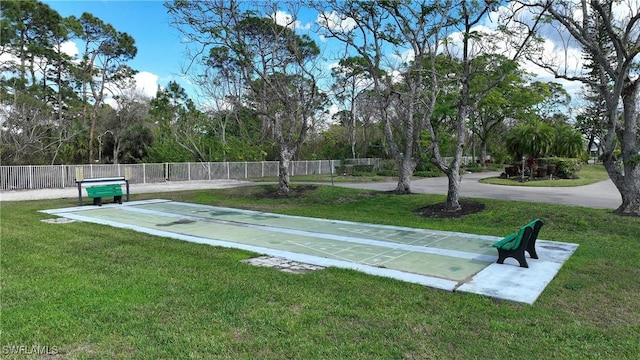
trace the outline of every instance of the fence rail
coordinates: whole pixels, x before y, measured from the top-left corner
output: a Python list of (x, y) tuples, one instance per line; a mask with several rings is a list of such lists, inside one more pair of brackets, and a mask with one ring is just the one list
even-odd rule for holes
[[(275, 177), (279, 176), (279, 163), (275, 161), (263, 161), (259, 162), (217, 162), (195, 163), (156, 163), (134, 164), (97, 164), (75, 165), (38, 165), (0, 166), (0, 191), (9, 190), (38, 189), (75, 187), (76, 175), (82, 173), (83, 178), (94, 178), (118, 176), (128, 176), (131, 183), (156, 183), (170, 181), (182, 181), (228, 179), (241, 179)], [(308, 161), (291, 161), (289, 171), (291, 176), (299, 175), (330, 174), (333, 167), (343, 164), (341, 160), (310, 160)], [(374, 165), (377, 169), (380, 159), (375, 158), (348, 159), (348, 163)]]

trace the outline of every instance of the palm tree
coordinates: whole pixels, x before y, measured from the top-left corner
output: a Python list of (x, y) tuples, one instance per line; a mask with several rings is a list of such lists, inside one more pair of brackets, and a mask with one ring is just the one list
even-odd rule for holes
[(538, 158), (546, 155), (550, 153), (553, 147), (555, 138), (555, 133), (553, 127), (539, 120), (534, 120), (519, 125), (515, 127), (507, 134), (506, 141), (506, 145), (508, 150), (515, 159), (519, 159), (524, 156), (528, 156), (532, 158)]
[(581, 133), (569, 125), (567, 124), (561, 124), (554, 126), (555, 134), (554, 144), (551, 152), (556, 156), (560, 157), (575, 158), (579, 158), (585, 155), (586, 150), (585, 141)]

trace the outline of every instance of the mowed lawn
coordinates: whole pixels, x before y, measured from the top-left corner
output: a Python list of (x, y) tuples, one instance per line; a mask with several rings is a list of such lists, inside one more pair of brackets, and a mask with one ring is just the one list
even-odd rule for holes
[[(212, 205), (237, 207), (297, 215), (503, 236), (537, 216), (545, 222), (539, 238), (581, 244), (533, 306), (513, 303), (476, 295), (447, 292), (348, 270), (331, 268), (301, 275), (248, 265), (239, 261), (256, 255), (248, 252), (200, 245), (87, 223), (49, 224), (39, 220), (52, 217), (37, 210), (75, 206), (76, 200), (1, 202), (1, 322), (0, 345), (4, 358), (41, 358), (37, 353), (27, 354), (35, 346), (50, 352), (42, 358), (99, 359), (347, 359), (495, 359), (637, 359), (640, 351), (640, 218), (620, 217), (606, 210), (481, 199), (487, 210), (461, 219), (427, 219), (414, 215), (414, 209), (445, 200), (441, 195), (395, 195), (324, 186), (301, 185), (291, 198), (274, 198), (269, 195), (275, 188), (266, 186), (132, 196), (133, 200), (160, 198)], [(20, 355), (10, 353), (24, 346)]]

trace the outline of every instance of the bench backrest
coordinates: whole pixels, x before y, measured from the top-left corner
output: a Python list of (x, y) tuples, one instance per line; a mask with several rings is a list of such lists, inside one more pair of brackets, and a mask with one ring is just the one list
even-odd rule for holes
[(535, 241), (540, 229), (544, 223), (539, 219), (535, 219), (529, 223), (520, 227), (518, 233), (514, 233), (497, 242), (493, 244), (494, 247), (501, 248), (507, 250), (513, 250), (518, 249), (523, 241), (529, 242), (530, 241)]
[(517, 237), (511, 242), (506, 245), (511, 245), (510, 249), (504, 248), (508, 250), (514, 250), (518, 248), (523, 240), (525, 238), (527, 242), (536, 240), (543, 223), (540, 219), (534, 219), (529, 223), (520, 227)]
[(518, 248), (521, 244), (524, 239), (528, 240), (532, 231), (532, 228), (527, 225), (525, 225), (520, 228), (518, 233), (514, 239), (503, 246), (504, 250), (514, 250)]
[(122, 189), (120, 184), (112, 184), (108, 185), (92, 186), (86, 188), (88, 196), (91, 197), (116, 196), (119, 196), (123, 195)]
[(538, 238), (537, 237), (541, 228), (544, 224), (540, 219), (536, 219), (524, 226), (528, 226), (532, 228), (531, 240), (534, 241)]

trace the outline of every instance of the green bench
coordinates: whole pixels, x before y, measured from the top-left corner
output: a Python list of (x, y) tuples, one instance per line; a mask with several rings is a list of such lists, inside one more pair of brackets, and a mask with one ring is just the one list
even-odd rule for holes
[[(112, 177), (94, 178), (83, 179), (85, 178), (75, 179), (78, 191), (78, 205), (82, 207), (83, 199), (83, 190), (90, 187), (94, 187), (110, 185), (124, 186), (125, 192), (121, 189), (122, 195), (116, 195), (108, 194), (104, 196), (119, 196), (126, 195), (126, 201), (129, 201), (130, 197), (129, 185), (129, 181), (126, 177), (120, 176), (116, 176)], [(98, 201), (94, 199), (94, 204)], [(118, 202), (122, 201), (121, 197)], [(118, 192), (118, 189), (113, 190)]]
[(511, 257), (517, 260), (521, 267), (529, 268), (525, 257), (525, 252), (528, 252), (530, 257), (534, 259), (539, 259), (535, 249), (535, 243), (541, 228), (544, 224), (540, 219), (536, 219), (521, 227), (517, 233), (510, 234), (501, 240), (493, 244), (493, 247), (496, 247), (498, 251), (498, 259), (496, 263), (503, 264), (505, 259)]
[(122, 194), (123, 196), (122, 188), (120, 184), (108, 184), (106, 185), (100, 185), (87, 187), (86, 190), (89, 198), (93, 198), (93, 204), (100, 206), (102, 205), (102, 197), (113, 197), (114, 201), (112, 202), (122, 204)]

